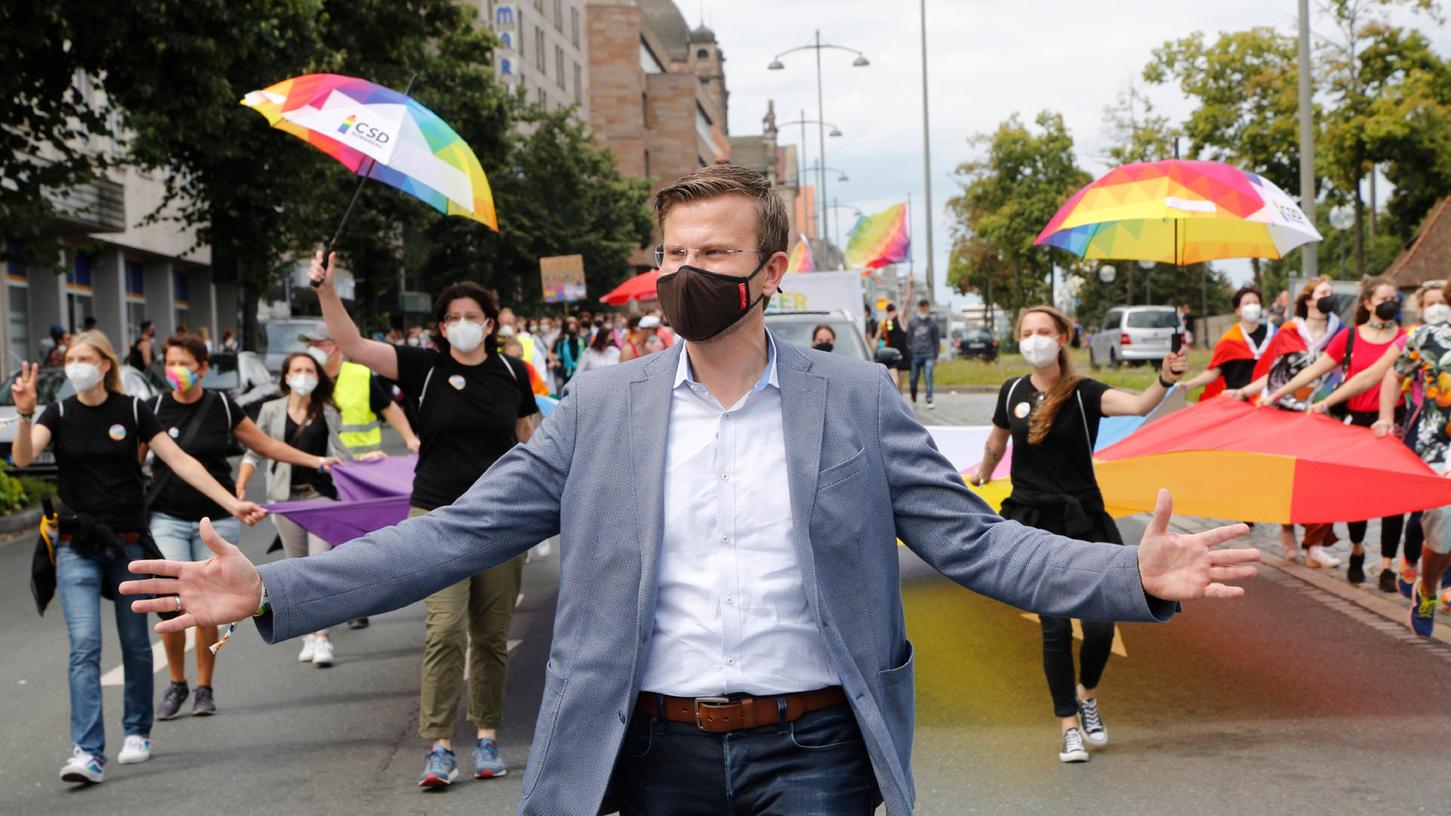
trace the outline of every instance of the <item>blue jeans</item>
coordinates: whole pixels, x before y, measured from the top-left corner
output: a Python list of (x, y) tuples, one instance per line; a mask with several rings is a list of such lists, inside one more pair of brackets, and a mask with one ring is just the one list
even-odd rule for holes
[(129, 561), (145, 557), (139, 544), (127, 544), (125, 558), (88, 557), (76, 554), (66, 543), (56, 549), (57, 591), (62, 603), (69, 639), (70, 732), (73, 743), (105, 763), (101, 675), (101, 621), (100, 606), (102, 587), (108, 587), (115, 596), (114, 610), (124, 666), (124, 732), (128, 735), (149, 736), (153, 721), (153, 661), (146, 614), (131, 612), (130, 600), (115, 590), (120, 582), (143, 577), (128, 572)]
[(935, 357), (931, 355), (913, 355), (911, 362), (910, 377), (910, 386), (911, 400), (916, 401), (920, 373), (925, 371), (926, 389), (926, 400), (931, 403), (933, 397), (934, 379), (933, 374)]
[(636, 712), (628, 727), (611, 782), (611, 795), (622, 816), (718, 816), (722, 814), (778, 814), (793, 816), (868, 816), (882, 802), (863, 738), (850, 707), (845, 704), (809, 713), (795, 722), (721, 734), (705, 733), (692, 724), (653, 720)]
[[(150, 532), (165, 559), (185, 562), (205, 560), (211, 556), (211, 552), (202, 540), (199, 528), (200, 523), (178, 518), (163, 513), (153, 512), (150, 519)], [(240, 521), (234, 517), (229, 516), (211, 520), (216, 532), (225, 540), (235, 545), (240, 543), (241, 531)]]

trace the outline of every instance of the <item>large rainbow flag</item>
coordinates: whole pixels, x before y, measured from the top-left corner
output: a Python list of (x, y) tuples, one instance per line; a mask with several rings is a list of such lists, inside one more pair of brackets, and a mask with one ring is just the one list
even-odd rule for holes
[(850, 269), (871, 270), (908, 260), (910, 253), (910, 240), (907, 205), (903, 203), (891, 206), (876, 214), (859, 217), (849, 233), (845, 253), (845, 263)]
[(805, 236), (801, 234), (797, 243), (792, 249), (788, 257), (788, 273), (803, 273), (816, 271), (813, 257), (809, 243)]

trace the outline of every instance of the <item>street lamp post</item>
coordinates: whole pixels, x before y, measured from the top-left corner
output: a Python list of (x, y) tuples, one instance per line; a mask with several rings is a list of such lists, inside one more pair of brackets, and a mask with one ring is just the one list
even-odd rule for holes
[(1140, 269), (1145, 272), (1145, 286), (1146, 292), (1145, 305), (1152, 305), (1152, 281), (1151, 274), (1156, 265), (1155, 261), (1147, 260), (1141, 260), (1137, 262)]
[[(1355, 222), (1354, 212), (1352, 208), (1343, 205), (1332, 208), (1328, 216), (1331, 226), (1342, 233), (1352, 227)], [(1337, 279), (1344, 279), (1346, 272), (1346, 258), (1345, 241), (1342, 236), (1340, 242), (1340, 261)]]
[[(838, 138), (843, 135), (841, 130), (834, 124), (817, 119), (807, 119), (803, 109), (798, 120), (781, 123), (779, 127), (788, 127), (794, 125), (800, 125), (802, 133), (802, 155), (798, 157), (798, 190), (805, 189), (801, 179), (804, 163), (803, 159), (806, 144), (805, 127), (809, 124), (814, 124), (821, 128), (831, 128), (825, 134), (833, 138)], [(817, 190), (819, 200), (815, 209), (820, 215), (819, 236), (820, 240), (827, 241), (827, 226), (824, 212), (825, 208), (824, 189)], [(824, 167), (824, 158), (818, 157), (817, 165)], [(805, 172), (809, 172), (813, 168), (807, 168)], [(824, 169), (822, 177), (824, 184)]]
[[(860, 217), (864, 216), (863, 211), (854, 205), (833, 201), (829, 206), (830, 209), (847, 209), (853, 212), (856, 216)], [(838, 245), (844, 250), (844, 239), (841, 235), (839, 217), (839, 213), (836, 217), (836, 224), (835, 235)], [(843, 176), (843, 181), (846, 180)]]
[[(811, 50), (815, 51), (816, 63), (818, 106), (818, 118), (824, 117), (824, 100), (821, 61), (821, 52), (826, 49), (842, 50), (856, 55), (852, 63), (853, 67), (864, 67), (870, 64), (862, 52), (848, 47), (822, 42), (819, 29), (814, 32), (814, 38), (812, 42), (781, 52), (767, 65), (768, 70), (784, 70), (785, 66), (781, 61), (782, 57), (798, 51)], [(827, 199), (825, 168), (825, 136), (824, 123), (818, 121), (819, 161), (823, 166), (819, 172), (820, 187), (819, 196), (824, 203)], [(822, 234), (826, 234), (825, 211), (823, 207)]]
[[(837, 183), (845, 183), (850, 180), (846, 173), (836, 168), (824, 166), (818, 163), (807, 170), (820, 170), (835, 173), (838, 175)], [(839, 235), (839, 216), (837, 216), (835, 222), (829, 225), (831, 236), (835, 237)]]

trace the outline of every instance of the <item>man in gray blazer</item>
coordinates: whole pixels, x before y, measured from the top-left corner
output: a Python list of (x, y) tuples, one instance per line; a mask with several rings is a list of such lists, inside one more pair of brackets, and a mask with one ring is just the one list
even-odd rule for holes
[(530, 441), (505, 455), (457, 502), (316, 557), (254, 566), (233, 546), (208, 535), (215, 557), (197, 563), (139, 562), (131, 570), (165, 576), (123, 584), (122, 592), (179, 595), (133, 602), (137, 611), (179, 610), (158, 632), (256, 617), (263, 638), (274, 643), (354, 617), (395, 609), (519, 554), (549, 536), (561, 535), (561, 578), (553, 640), (519, 814), (575, 814), (870, 813), (883, 800), (890, 814), (910, 813), (915, 799), (910, 765), (914, 718), (912, 647), (906, 636), (898, 574), (897, 538), (952, 581), (1009, 604), (1055, 616), (1164, 622), (1183, 599), (1237, 597), (1244, 590), (1222, 583), (1253, 576), (1257, 550), (1211, 548), (1246, 532), (1241, 524), (1188, 537), (1170, 534), (1167, 492), (1140, 547), (1077, 542), (1004, 521), (968, 491), (879, 366), (779, 343), (764, 329), (762, 306), (785, 275), (788, 232), (785, 208), (767, 180), (753, 171), (719, 164), (702, 169), (657, 193), (661, 304), (683, 342), (662, 353), (579, 376)]

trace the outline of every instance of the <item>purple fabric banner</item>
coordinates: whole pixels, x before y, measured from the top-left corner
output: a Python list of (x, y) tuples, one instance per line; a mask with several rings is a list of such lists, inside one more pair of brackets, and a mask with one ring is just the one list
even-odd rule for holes
[(396, 524), (407, 517), (417, 455), (411, 454), (405, 456), (391, 456), (381, 460), (342, 462), (330, 469), (339, 495), (339, 501), (320, 499), (269, 504), (265, 508), (271, 513), (281, 514), (305, 529), (335, 546), (381, 528)]

